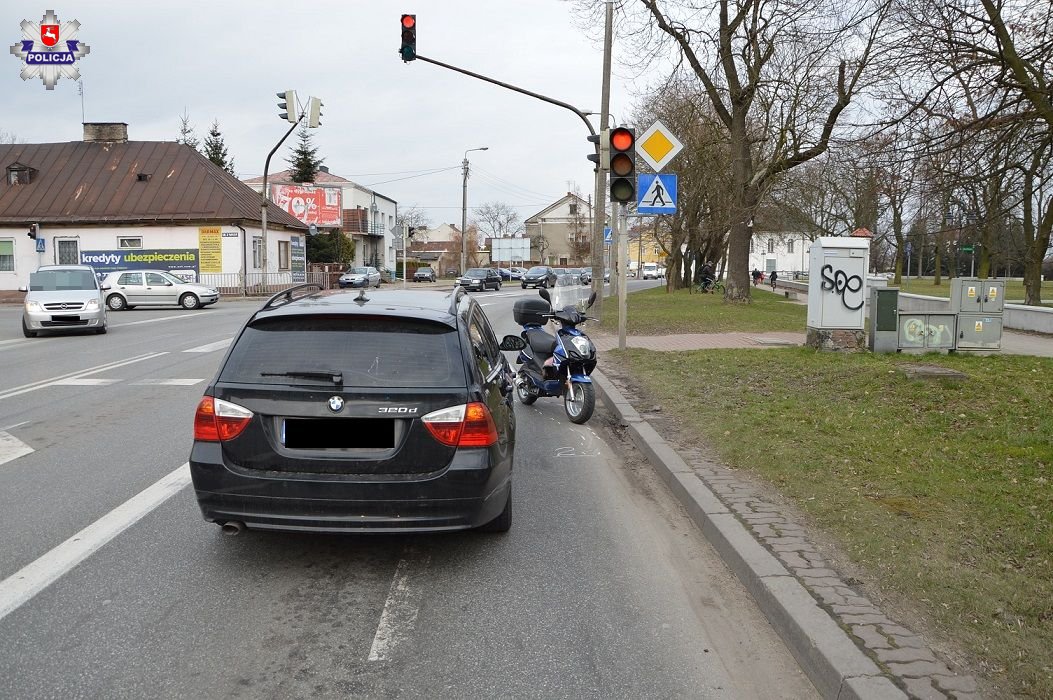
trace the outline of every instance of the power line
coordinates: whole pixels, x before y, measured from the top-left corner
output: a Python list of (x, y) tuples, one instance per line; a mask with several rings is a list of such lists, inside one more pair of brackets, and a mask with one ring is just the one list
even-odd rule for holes
[(512, 188), (534, 196), (538, 196), (548, 198), (552, 196), (551, 194), (538, 192), (518, 185), (506, 180), (495, 174), (488, 171), (476, 165), (475, 169), (482, 173), (487, 179), (491, 178)]
[(389, 180), (375, 182), (363, 185), (363, 187), (372, 187), (378, 185), (401, 181), (449, 171), (460, 169), (461, 166), (453, 166), (451, 167), (433, 170), (401, 178), (397, 178)]

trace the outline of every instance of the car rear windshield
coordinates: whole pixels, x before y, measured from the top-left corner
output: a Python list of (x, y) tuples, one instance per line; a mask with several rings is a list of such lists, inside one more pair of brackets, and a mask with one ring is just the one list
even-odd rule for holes
[(95, 274), (89, 270), (48, 270), (35, 272), (30, 274), (30, 291), (58, 291), (97, 290)]
[(222, 382), (260, 384), (283, 383), (309, 385), (333, 385), (329, 379), (309, 379), (272, 376), (285, 373), (326, 372), (341, 373), (344, 387), (464, 387), (466, 379), (456, 330), (443, 324), (413, 319), (396, 319), (383, 317), (310, 315), (261, 319), (248, 326), (233, 348), (219, 378)]

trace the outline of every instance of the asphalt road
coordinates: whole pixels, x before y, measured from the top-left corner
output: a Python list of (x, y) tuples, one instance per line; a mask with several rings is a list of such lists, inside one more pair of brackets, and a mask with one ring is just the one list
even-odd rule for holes
[[(437, 536), (308, 536), (250, 532), (232, 539), (202, 520), (191, 491), (177, 483), (137, 523), (96, 547), (85, 545), (137, 495), (178, 470), (188, 457), (194, 408), (234, 332), (259, 302), (224, 301), (203, 311), (141, 310), (112, 314), (109, 334), (20, 338), (19, 306), (0, 306), (0, 675), (0, 698), (281, 697), (648, 697), (815, 698), (815, 691), (748, 597), (637, 455), (617, 439), (601, 410), (587, 426), (572, 426), (555, 398), (517, 407), (516, 506), (512, 531), (503, 537), (471, 533)], [(510, 315), (513, 299), (537, 293), (507, 288), (478, 295), (498, 334), (518, 331)], [(77, 565), (61, 564), (64, 552), (87, 547)], [(31, 593), (11, 594), (28, 580), (38, 580)]]

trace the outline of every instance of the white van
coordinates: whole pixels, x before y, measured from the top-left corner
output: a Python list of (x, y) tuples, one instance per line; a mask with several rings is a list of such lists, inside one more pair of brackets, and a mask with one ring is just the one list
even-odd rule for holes
[(644, 262), (642, 268), (642, 279), (646, 280), (649, 279), (659, 279), (659, 268), (657, 263), (651, 262)]

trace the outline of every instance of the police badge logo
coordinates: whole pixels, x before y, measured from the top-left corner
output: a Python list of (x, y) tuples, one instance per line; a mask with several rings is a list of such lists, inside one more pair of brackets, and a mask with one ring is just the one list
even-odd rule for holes
[(10, 47), (10, 53), (22, 61), (23, 66), (20, 74), (23, 80), (39, 77), (45, 84), (46, 89), (53, 90), (59, 79), (65, 77), (75, 81), (81, 78), (76, 62), (90, 52), (90, 47), (77, 39), (80, 23), (76, 20), (62, 24), (52, 10), (47, 10), (39, 24), (25, 20), (21, 21), (22, 40)]

